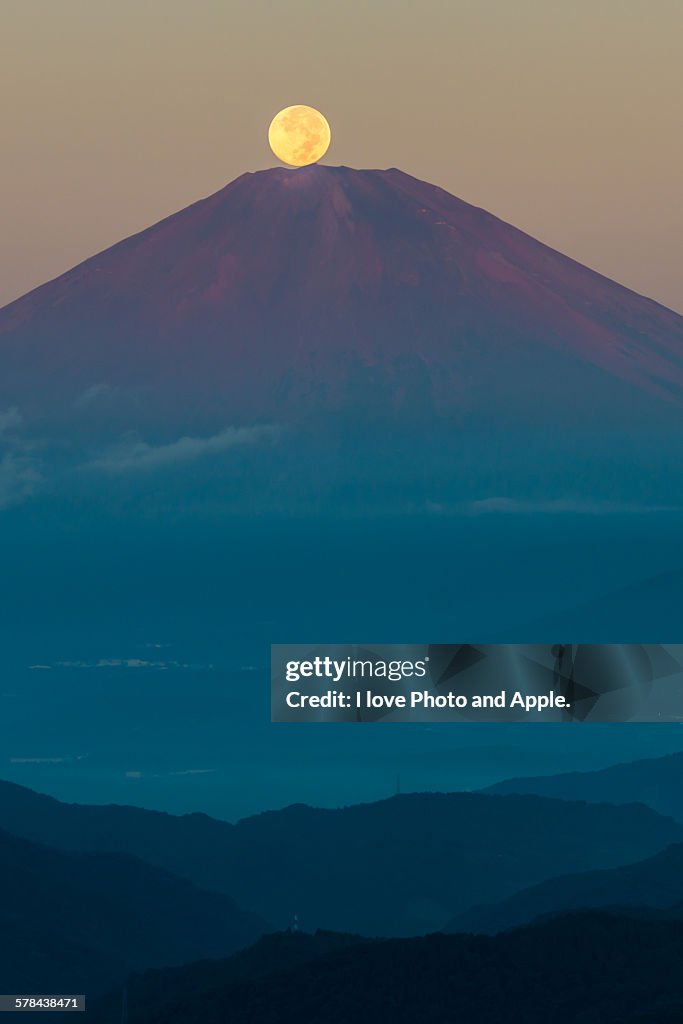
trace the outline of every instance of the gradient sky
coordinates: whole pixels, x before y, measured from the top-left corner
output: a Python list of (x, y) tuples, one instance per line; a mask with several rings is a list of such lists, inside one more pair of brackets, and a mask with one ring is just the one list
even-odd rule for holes
[(683, 214), (680, 191), (683, 168), (683, 133), (681, 129), (683, 5), (680, 0), (367, 0), (116, 0), (2, 0), (0, 7), (0, 128), (3, 146), (0, 191), (0, 303), (6, 302), (99, 250), (219, 188), (242, 172), (274, 165), (265, 134), (276, 110), (299, 101), (319, 107), (330, 121), (334, 140), (324, 163), (369, 167), (396, 166), (489, 210), (584, 263), (672, 307), (682, 310)]

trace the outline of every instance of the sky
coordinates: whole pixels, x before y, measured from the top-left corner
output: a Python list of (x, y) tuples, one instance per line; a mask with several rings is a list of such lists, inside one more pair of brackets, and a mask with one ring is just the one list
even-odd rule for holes
[(241, 173), (276, 164), (265, 139), (269, 121), (282, 106), (302, 102), (321, 108), (331, 123), (333, 141), (324, 163), (361, 167), (398, 167), (485, 208), (580, 261), (669, 306), (681, 310), (683, 132), (681, 128), (683, 5), (679, 0), (424, 0), (281, 0), (117, 0), (3, 0), (0, 9), (0, 131), (3, 144), (0, 187), (0, 303), (4, 303), (106, 247), (223, 186)]

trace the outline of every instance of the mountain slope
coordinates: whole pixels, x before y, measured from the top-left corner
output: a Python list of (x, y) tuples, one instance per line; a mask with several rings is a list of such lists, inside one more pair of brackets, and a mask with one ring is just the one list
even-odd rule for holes
[(279, 168), (241, 176), (220, 191), (94, 257), (0, 311), (0, 406), (15, 406), (27, 425), (40, 421), (108, 417), (113, 425), (152, 429), (158, 434), (272, 420), (296, 421), (315, 412), (455, 418), (456, 422), (475, 420), (576, 423), (577, 412), (598, 422), (630, 423), (637, 410), (655, 420), (680, 423), (683, 410), (683, 318), (593, 272), (480, 209), (394, 168), (386, 171), (314, 166), (294, 171)]
[(0, 506), (31, 502), (52, 517), (92, 519), (180, 514), (291, 514), (444, 512), (473, 501), (475, 508), (573, 509), (603, 512), (619, 505), (645, 510), (678, 508), (683, 500), (683, 317), (604, 278), (491, 215), (400, 171), (314, 166), (292, 171), (281, 168), (243, 175), (225, 188), (110, 248), (0, 310)]
[(612, 908), (633, 907), (643, 912), (645, 908), (678, 912), (677, 908), (683, 900), (683, 845), (677, 844), (642, 862), (611, 869), (560, 876), (515, 894), (498, 904), (478, 907), (464, 913), (451, 922), (445, 930), (452, 932), (476, 932), (495, 933), (527, 923), (545, 915), (590, 908)]
[(234, 896), (240, 904), (279, 927), (287, 927), (296, 911), (305, 927), (377, 935), (415, 934), (440, 928), (456, 914), (482, 902), (502, 899), (518, 890), (559, 874), (638, 861), (683, 838), (682, 827), (640, 805), (618, 807), (547, 800), (534, 797), (496, 797), (471, 793), (406, 795), (375, 803), (328, 811), (299, 805), (253, 817), (232, 825), (201, 815), (178, 817), (129, 807), (68, 805), (4, 782), (0, 787), (0, 826), (32, 839), (70, 850), (112, 850), (133, 854), (206, 888)]
[(683, 821), (683, 751), (658, 758), (651, 758), (616, 765), (596, 771), (586, 772), (574, 772), (558, 775), (521, 778), (506, 780), (487, 788), (486, 792), (498, 794), (534, 794), (556, 799), (577, 800), (623, 804), (636, 800), (649, 806), (661, 813)]
[(0, 830), (0, 928), (5, 939), (0, 960), (0, 988), (5, 992), (90, 992), (102, 990), (125, 977), (131, 971), (154, 966), (173, 965), (204, 956), (223, 956), (254, 941), (268, 927), (254, 916), (243, 911), (224, 895), (206, 892), (183, 880), (128, 855), (103, 853), (67, 853), (41, 846)]

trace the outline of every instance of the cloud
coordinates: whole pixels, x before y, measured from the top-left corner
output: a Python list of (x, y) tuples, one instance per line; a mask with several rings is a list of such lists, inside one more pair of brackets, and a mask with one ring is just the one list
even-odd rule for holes
[(11, 453), (7, 453), (0, 460), (0, 511), (21, 503), (33, 495), (43, 482), (43, 477), (37, 470), (32, 460), (16, 456)]
[(170, 777), (185, 776), (198, 776), (215, 773), (217, 769), (205, 769), (190, 769), (161, 772), (145, 772), (138, 770), (129, 770), (124, 772), (125, 778), (133, 780), (146, 779), (165, 779)]
[(249, 427), (229, 427), (218, 433), (207, 438), (186, 436), (167, 444), (154, 446), (136, 437), (130, 437), (105, 452), (98, 458), (88, 464), (88, 468), (109, 472), (146, 471), (194, 461), (204, 456), (223, 452), (277, 437), (281, 429), (273, 425), (262, 425)]
[(22, 422), (22, 418), (17, 408), (15, 407), (11, 407), (0, 412), (0, 435), (4, 433), (7, 430), (19, 426)]
[(171, 670), (214, 671), (214, 665), (210, 663), (204, 664), (197, 664), (180, 662), (175, 660), (171, 661), (152, 661), (135, 658), (101, 658), (96, 661), (59, 661), (53, 665), (30, 665), (30, 669), (71, 669), (86, 670), (109, 669), (138, 670), (158, 670), (162, 671)]
[(16, 765), (56, 765), (81, 761), (87, 758), (88, 754), (72, 755), (53, 757), (9, 757), (9, 763)]
[(62, 764), (72, 759), (65, 757), (26, 757), (22, 758), (18, 757), (9, 758), (10, 763), (15, 764)]
[(99, 383), (91, 386), (86, 389), (78, 396), (74, 402), (75, 408), (84, 408), (90, 406), (99, 398), (108, 393), (111, 389), (105, 384)]
[(3, 449), (0, 453), (0, 510), (6, 509), (21, 503), (33, 495), (44, 481), (43, 475), (37, 468), (38, 464), (32, 454), (33, 445), (15, 434), (15, 429), (22, 425), (23, 419), (17, 408), (13, 406), (0, 411), (0, 437)]
[[(140, 669), (138, 668), (167, 668), (166, 662), (152, 662), (135, 658), (129, 659), (107, 658), (102, 658), (95, 662), (73, 661), (63, 661), (55, 663), (57, 668), (83, 669), (112, 668)], [(52, 667), (50, 666), (39, 666), (42, 667)]]
[(575, 514), (595, 516), (625, 514), (641, 514), (663, 512), (677, 512), (681, 510), (679, 506), (653, 505), (608, 500), (573, 498), (547, 499), (520, 499), (504, 496), (489, 497), (450, 505), (436, 502), (427, 502), (426, 509), (429, 513), (444, 515), (461, 514), (478, 516), (492, 513), (525, 515), (532, 514)]

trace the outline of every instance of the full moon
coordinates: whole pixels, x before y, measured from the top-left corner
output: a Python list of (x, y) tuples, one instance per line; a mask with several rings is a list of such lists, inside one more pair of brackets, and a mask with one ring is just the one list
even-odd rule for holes
[(304, 105), (294, 105), (283, 109), (272, 119), (268, 132), (268, 141), (273, 152), (283, 163), (297, 167), (313, 164), (322, 158), (328, 149), (331, 138), (330, 127), (325, 117), (314, 108)]

